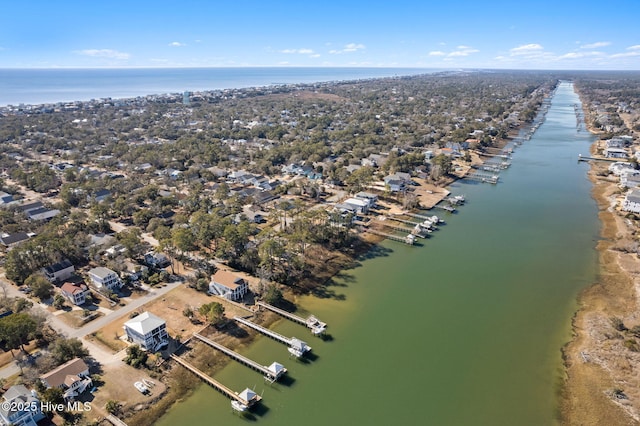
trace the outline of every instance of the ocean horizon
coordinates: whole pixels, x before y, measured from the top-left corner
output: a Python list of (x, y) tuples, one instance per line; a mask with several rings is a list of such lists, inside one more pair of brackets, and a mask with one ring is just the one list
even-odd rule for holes
[(237, 68), (34, 68), (24, 69), (10, 68), (0, 69), (0, 106), (37, 105), (108, 98), (117, 99), (191, 91), (202, 91), (259, 87), (286, 84), (299, 84), (408, 76), (448, 71), (444, 69), (422, 68), (292, 67), (239, 67)]

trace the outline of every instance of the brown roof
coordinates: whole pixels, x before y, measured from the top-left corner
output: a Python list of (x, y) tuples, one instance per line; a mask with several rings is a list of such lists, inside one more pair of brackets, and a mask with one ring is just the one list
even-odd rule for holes
[(65, 292), (70, 294), (74, 294), (78, 292), (83, 292), (85, 291), (89, 288), (83, 283), (76, 284), (68, 282), (66, 282), (61, 286), (61, 290)]
[(89, 368), (81, 358), (75, 358), (47, 373), (41, 376), (40, 379), (45, 382), (51, 387), (59, 387), (68, 382), (73, 382), (68, 380), (68, 376), (76, 376), (85, 371)]
[(220, 284), (229, 289), (234, 290), (240, 286), (244, 284), (244, 279), (243, 279), (228, 271), (223, 270), (219, 270), (212, 276), (212, 280), (216, 283)]

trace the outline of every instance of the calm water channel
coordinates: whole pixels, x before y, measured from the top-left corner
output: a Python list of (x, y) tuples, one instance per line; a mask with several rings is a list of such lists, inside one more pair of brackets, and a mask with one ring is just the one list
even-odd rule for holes
[(265, 365), (277, 360), (289, 368), (290, 383), (268, 386), (259, 374), (234, 362), (215, 377), (238, 392), (248, 386), (263, 394), (264, 408), (248, 419), (232, 414), (229, 400), (203, 384), (192, 397), (175, 406), (158, 424), (233, 424), (290, 425), (396, 424), (463, 425), (546, 425), (555, 423), (557, 394), (562, 375), (560, 347), (570, 338), (570, 319), (574, 311), (577, 293), (593, 281), (597, 271), (595, 245), (599, 229), (596, 206), (590, 195), (591, 183), (586, 179), (587, 165), (576, 163), (578, 153), (587, 153), (593, 137), (577, 130), (573, 104), (580, 102), (570, 83), (561, 83), (545, 122), (530, 140), (516, 150), (511, 168), (502, 173), (499, 185), (456, 183), (451, 190), (467, 196), (467, 204), (456, 214), (443, 216), (447, 223), (419, 248), (391, 242), (384, 243), (352, 270), (345, 271), (337, 286), (331, 288), (340, 298), (320, 300), (308, 297), (301, 300), (302, 307), (328, 322), (333, 341), (325, 342), (312, 337), (304, 327), (282, 320), (274, 328), (283, 334), (308, 340), (318, 358), (305, 364), (289, 358), (285, 346), (262, 337), (244, 353)]

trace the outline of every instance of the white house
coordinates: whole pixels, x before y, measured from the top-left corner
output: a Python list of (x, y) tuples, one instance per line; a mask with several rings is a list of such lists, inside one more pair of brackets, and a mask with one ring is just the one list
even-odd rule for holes
[(359, 199), (364, 200), (368, 203), (368, 208), (370, 208), (374, 207), (377, 202), (378, 198), (379, 197), (375, 194), (367, 192), (360, 192), (355, 195), (355, 198)]
[(359, 214), (364, 214), (368, 213), (369, 209), (369, 204), (368, 200), (364, 200), (359, 198), (350, 198), (346, 200), (343, 203), (354, 207), (355, 211)]
[(42, 271), (46, 278), (51, 282), (62, 282), (70, 278), (74, 274), (75, 270), (74, 265), (67, 259), (65, 259), (60, 262), (48, 266), (42, 269)]
[(116, 272), (104, 267), (97, 267), (88, 271), (88, 274), (95, 287), (99, 289), (107, 289), (111, 291), (114, 291), (122, 287), (123, 284), (120, 280)]
[(86, 390), (92, 383), (89, 373), (89, 368), (85, 362), (79, 358), (74, 358), (40, 377), (41, 382), (48, 388), (61, 388), (64, 392), (64, 399), (71, 400)]
[(10, 387), (3, 395), (4, 402), (0, 404), (0, 425), (36, 425), (36, 422), (45, 417), (41, 410), (41, 402), (37, 397), (35, 391), (30, 391), (23, 385), (16, 385)]
[(212, 275), (210, 284), (209, 285), (209, 293), (222, 296), (228, 299), (236, 301), (242, 299), (248, 291), (248, 282), (242, 278), (228, 271), (219, 270), (214, 274)]
[(168, 334), (166, 328), (166, 322), (157, 316), (149, 312), (144, 312), (128, 321), (123, 325), (129, 341), (139, 345), (144, 349), (153, 352), (157, 351), (168, 344)]
[(632, 164), (628, 162), (615, 162), (609, 166), (608, 170), (617, 176), (621, 176), (622, 173), (624, 173), (628, 170), (635, 170)]
[(627, 188), (632, 189), (640, 186), (640, 170), (628, 169), (624, 169), (620, 175), (620, 185)]
[(626, 150), (621, 148), (607, 148), (606, 150), (605, 148), (603, 152), (606, 158), (627, 158), (628, 154)]
[(65, 282), (61, 287), (61, 291), (62, 295), (72, 303), (79, 306), (85, 303), (87, 296), (90, 292), (86, 284), (82, 283), (75, 283)]
[(626, 194), (626, 195), (622, 205), (622, 211), (632, 212), (640, 215), (640, 191), (633, 190)]

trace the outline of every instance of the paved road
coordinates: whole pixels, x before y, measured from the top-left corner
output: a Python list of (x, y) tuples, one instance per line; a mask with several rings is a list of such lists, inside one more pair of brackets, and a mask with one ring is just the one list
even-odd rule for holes
[[(78, 329), (73, 328), (48, 311), (46, 305), (35, 303), (35, 305), (40, 305), (43, 310), (47, 315), (47, 322), (54, 330), (67, 337), (80, 339), (94, 359), (104, 365), (115, 363), (123, 359), (125, 352), (123, 351), (114, 354), (87, 340), (84, 337), (102, 328), (112, 322), (134, 311), (143, 305), (156, 299), (164, 295), (170, 291), (183, 284), (182, 281), (166, 284), (163, 288), (153, 289), (147, 294), (137, 299), (132, 300), (125, 306), (120, 308), (89, 323)], [(6, 290), (7, 297), (24, 297), (24, 294), (19, 291), (17, 287), (7, 282), (4, 277), (4, 274), (0, 274), (0, 291)], [(0, 378), (7, 378), (16, 374), (20, 373), (20, 369), (15, 362), (11, 363), (0, 369)]]

